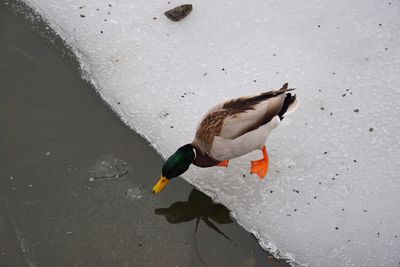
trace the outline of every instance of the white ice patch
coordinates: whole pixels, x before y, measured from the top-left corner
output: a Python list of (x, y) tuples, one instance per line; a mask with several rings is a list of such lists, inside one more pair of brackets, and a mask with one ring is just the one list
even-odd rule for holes
[[(264, 181), (249, 173), (249, 160), (261, 158), (261, 152), (254, 152), (245, 157), (231, 161), (228, 169), (211, 168), (207, 169), (191, 168), (184, 178), (232, 210), (241, 225), (257, 235), (264, 247), (295, 262), (312, 266), (398, 266), (400, 261), (400, 151), (399, 123), (400, 113), (400, 2), (371, 0), (347, 1), (275, 1), (271, 0), (227, 1), (192, 0), (193, 12), (179, 23), (168, 21), (163, 12), (183, 2), (170, 1), (126, 0), (113, 1), (95, 0), (24, 0), (35, 8), (73, 49), (99, 92), (128, 125), (147, 138), (163, 156), (168, 156), (180, 146), (192, 140), (198, 120), (208, 108), (224, 99), (260, 92), (279, 87), (287, 81), (290, 87), (296, 87), (301, 103), (298, 110), (291, 115), (290, 122), (273, 131), (267, 143), (270, 157), (270, 173)], [(173, 183), (166, 190), (174, 190)]]
[(132, 188), (129, 188), (126, 192), (126, 197), (132, 200), (139, 199), (143, 198), (142, 197), (142, 190), (140, 185), (138, 185)]
[(89, 170), (89, 181), (93, 182), (93, 181), (97, 180), (110, 179), (117, 179), (122, 177), (129, 173), (129, 168), (123, 160), (118, 159), (111, 156), (105, 156), (98, 160), (97, 160)]

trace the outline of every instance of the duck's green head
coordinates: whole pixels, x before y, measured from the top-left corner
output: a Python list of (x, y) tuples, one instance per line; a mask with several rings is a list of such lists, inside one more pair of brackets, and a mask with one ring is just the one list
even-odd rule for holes
[(170, 179), (174, 178), (184, 173), (188, 169), (190, 165), (194, 160), (196, 156), (195, 149), (190, 143), (179, 148), (174, 154), (170, 156), (164, 164), (162, 168), (162, 174), (158, 182), (153, 188), (152, 192), (157, 193), (161, 192), (170, 181)]

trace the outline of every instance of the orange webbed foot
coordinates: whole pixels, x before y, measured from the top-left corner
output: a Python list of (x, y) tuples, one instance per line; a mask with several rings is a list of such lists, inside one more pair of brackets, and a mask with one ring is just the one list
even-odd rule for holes
[(260, 178), (264, 178), (266, 175), (268, 171), (268, 161), (261, 159), (262, 160), (252, 161), (251, 162), (251, 173), (253, 173), (257, 174)]
[(227, 168), (229, 164), (229, 160), (225, 160), (221, 162), (216, 165), (217, 166), (222, 167), (226, 167)]
[(253, 173), (257, 174), (260, 178), (264, 178), (268, 172), (269, 164), (269, 158), (265, 146), (263, 146), (262, 150), (264, 158), (256, 161), (251, 161), (251, 173)]

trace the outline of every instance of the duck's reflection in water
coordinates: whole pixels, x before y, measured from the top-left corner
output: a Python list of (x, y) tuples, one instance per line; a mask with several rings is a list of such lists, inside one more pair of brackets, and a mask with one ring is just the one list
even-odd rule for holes
[(190, 194), (187, 201), (179, 201), (174, 203), (167, 208), (161, 208), (155, 209), (155, 214), (160, 215), (164, 215), (169, 223), (175, 224), (183, 222), (187, 222), (196, 219), (196, 226), (195, 230), (197, 230), (198, 224), (200, 219), (204, 221), (206, 225), (225, 237), (230, 240), (231, 240), (228, 236), (218, 229), (214, 222), (218, 224), (226, 224), (234, 222), (229, 215), (229, 211), (226, 207), (221, 204), (217, 204), (213, 203), (212, 199), (203, 193), (197, 190), (198, 189), (193, 189)]
[(202, 258), (199, 252), (197, 242), (197, 230), (200, 220), (204, 221), (206, 225), (227, 239), (232, 241), (229, 237), (220, 230), (215, 224), (226, 224), (234, 222), (229, 215), (229, 210), (221, 204), (214, 204), (211, 198), (194, 188), (190, 193), (187, 201), (179, 201), (172, 204), (167, 208), (159, 208), (155, 209), (155, 214), (160, 215), (164, 215), (169, 223), (176, 224), (190, 221), (196, 218), (196, 223), (194, 233), (196, 251), (201, 262), (206, 266), (207, 265)]

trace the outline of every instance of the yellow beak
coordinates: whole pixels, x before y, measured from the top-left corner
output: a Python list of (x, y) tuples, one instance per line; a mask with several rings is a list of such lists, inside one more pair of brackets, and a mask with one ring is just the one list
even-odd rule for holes
[(154, 193), (158, 193), (162, 191), (170, 181), (170, 180), (163, 176), (161, 176), (159, 180), (155, 186), (153, 188), (152, 192)]

